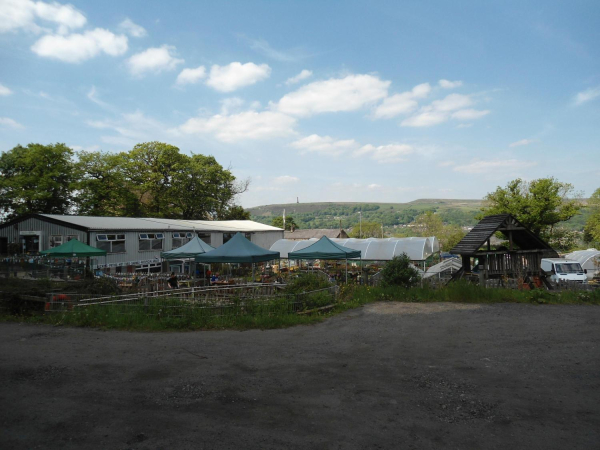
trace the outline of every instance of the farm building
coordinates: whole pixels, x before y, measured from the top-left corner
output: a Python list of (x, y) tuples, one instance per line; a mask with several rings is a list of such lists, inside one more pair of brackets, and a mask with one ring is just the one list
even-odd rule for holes
[(285, 231), (284, 236), (285, 239), (299, 241), (297, 240), (319, 239), (324, 236), (325, 236), (331, 239), (337, 238), (340, 239), (346, 239), (349, 237), (346, 232), (342, 229), (307, 229), (303, 230)]
[(587, 278), (592, 279), (595, 277), (600, 277), (600, 250), (593, 248), (585, 250), (575, 251), (566, 255), (565, 254), (565, 258), (571, 260), (576, 261), (580, 263), (583, 269), (587, 270)]
[(99, 217), (40, 214), (32, 214), (0, 225), (0, 254), (16, 253), (36, 255), (39, 251), (49, 249), (75, 238), (87, 244), (107, 251), (108, 255), (95, 262), (94, 266), (123, 267), (147, 267), (160, 265), (160, 253), (180, 247), (196, 236), (213, 247), (217, 247), (228, 241), (238, 232), (244, 233), (247, 238), (260, 247), (267, 249), (275, 242), (284, 237), (282, 229), (247, 220), (214, 221), (196, 220), (181, 220), (153, 218)]

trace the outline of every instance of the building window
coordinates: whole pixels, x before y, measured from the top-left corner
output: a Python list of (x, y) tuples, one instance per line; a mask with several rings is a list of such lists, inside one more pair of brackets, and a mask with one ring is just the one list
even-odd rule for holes
[(66, 242), (68, 242), (74, 239), (75, 239), (79, 240), (79, 236), (77, 235), (68, 235), (66, 238)]
[(107, 251), (109, 253), (126, 253), (125, 240), (125, 234), (112, 234), (110, 235), (96, 235), (97, 243), (96, 247), (103, 250)]
[(52, 235), (54, 236), (50, 236), (50, 248), (58, 247), (58, 246), (62, 245), (63, 241), (63, 237), (58, 235)]
[(250, 242), (251, 241), (252, 233), (245, 233), (246, 240), (247, 238)]
[(197, 236), (204, 242), (209, 245), (211, 245), (211, 234), (209, 233), (197, 233)]
[(224, 244), (230, 240), (235, 234), (233, 233), (223, 233), (223, 244)]
[(139, 233), (139, 251), (143, 251), (162, 250), (163, 246), (164, 234), (162, 233)]
[(193, 236), (193, 234), (188, 232), (189, 233), (181, 232), (175, 232), (173, 233), (172, 234), (172, 248), (175, 249), (180, 247), (190, 241)]

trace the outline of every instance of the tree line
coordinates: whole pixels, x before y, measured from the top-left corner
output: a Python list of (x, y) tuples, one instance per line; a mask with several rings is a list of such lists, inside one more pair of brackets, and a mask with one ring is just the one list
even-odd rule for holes
[(249, 181), (236, 179), (229, 169), (223, 168), (214, 157), (200, 154), (185, 155), (175, 146), (159, 142), (148, 142), (135, 145), (129, 152), (113, 153), (98, 151), (76, 151), (61, 143), (46, 145), (39, 144), (19, 145), (0, 155), (0, 218), (6, 220), (32, 213), (61, 214), (76, 214), (94, 216), (146, 217), (211, 220), (250, 219), (249, 213), (235, 203), (236, 196), (248, 189)]

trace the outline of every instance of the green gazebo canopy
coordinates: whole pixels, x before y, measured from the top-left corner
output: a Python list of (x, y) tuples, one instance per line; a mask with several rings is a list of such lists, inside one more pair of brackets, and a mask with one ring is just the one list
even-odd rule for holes
[(76, 239), (73, 239), (57, 247), (46, 250), (40, 251), (40, 254), (57, 257), (85, 257), (106, 256), (107, 252), (103, 250), (88, 245), (81, 242)]
[(320, 240), (305, 248), (300, 250), (288, 253), (288, 259), (304, 259), (311, 260), (315, 259), (330, 260), (336, 260), (357, 258), (361, 258), (361, 251), (342, 246), (332, 241), (324, 235)]
[(280, 258), (280, 253), (275, 251), (268, 250), (258, 246), (249, 241), (244, 235), (238, 233), (223, 245), (213, 250), (195, 257), (195, 261), (199, 263), (252, 263), (272, 260)]
[(161, 257), (165, 259), (171, 259), (194, 258), (194, 257), (205, 253), (214, 250), (214, 247), (207, 244), (203, 241), (197, 236), (191, 240), (187, 243), (180, 247), (172, 250), (161, 253)]

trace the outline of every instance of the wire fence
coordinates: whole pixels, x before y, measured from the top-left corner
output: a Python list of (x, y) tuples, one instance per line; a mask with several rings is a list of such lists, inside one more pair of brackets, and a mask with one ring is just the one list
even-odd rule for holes
[(328, 288), (298, 293), (286, 293), (281, 286), (258, 284), (251, 284), (240, 286), (174, 289), (149, 293), (145, 292), (132, 294), (109, 296), (97, 296), (62, 293), (48, 294), (45, 306), (46, 313), (62, 313), (67, 312), (80, 313), (86, 310), (121, 315), (131, 315), (171, 317), (197, 316), (202, 318), (235, 315), (270, 315), (294, 313), (314, 308), (320, 308), (335, 302), (338, 289), (335, 285)]

